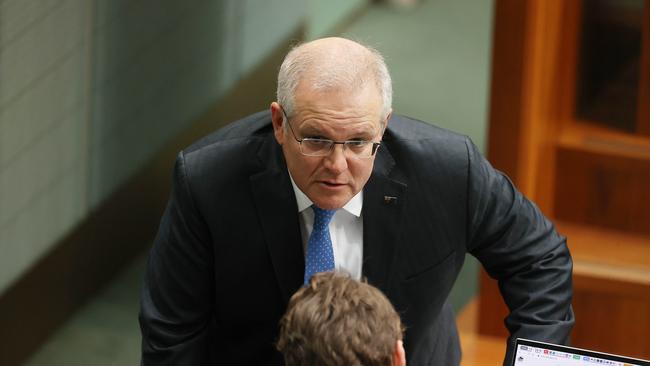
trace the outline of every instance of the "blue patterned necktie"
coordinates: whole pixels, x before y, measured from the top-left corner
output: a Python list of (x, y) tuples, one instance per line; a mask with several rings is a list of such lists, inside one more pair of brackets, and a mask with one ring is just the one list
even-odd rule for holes
[(332, 243), (329, 231), (329, 224), (336, 210), (325, 210), (313, 205), (311, 205), (315, 215), (313, 229), (309, 238), (307, 246), (307, 251), (305, 263), (305, 267), (304, 284), (307, 285), (313, 274), (320, 272), (333, 271), (335, 266)]

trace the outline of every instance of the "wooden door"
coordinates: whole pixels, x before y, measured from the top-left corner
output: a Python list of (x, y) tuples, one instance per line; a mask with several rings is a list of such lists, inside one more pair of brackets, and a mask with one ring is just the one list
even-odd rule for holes
[[(511, 177), (520, 190), (535, 202), (557, 225), (560, 232), (567, 237), (574, 261), (574, 310), (577, 318), (571, 342), (577, 346), (650, 359), (650, 5), (648, 0), (496, 0), (492, 70), (490, 124), (488, 156), (492, 163)], [(508, 335), (502, 321), (508, 311), (500, 298), (495, 282), (482, 272), (479, 314), (480, 333), (488, 335)]]

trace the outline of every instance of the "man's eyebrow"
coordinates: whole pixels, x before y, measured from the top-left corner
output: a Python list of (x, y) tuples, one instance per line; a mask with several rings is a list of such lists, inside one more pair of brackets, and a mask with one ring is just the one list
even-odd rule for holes
[(303, 124), (299, 129), (300, 133), (305, 134), (322, 134), (324, 133), (322, 129), (316, 126), (309, 125), (305, 125)]
[[(365, 124), (360, 126), (356, 129), (349, 131), (349, 139), (368, 139), (373, 137), (381, 127), (381, 124), (375, 127)], [(298, 129), (301, 134), (311, 134), (326, 135), (329, 128), (321, 126), (321, 123), (313, 120), (305, 120)]]
[(374, 128), (367, 127), (363, 127), (358, 130), (354, 131), (349, 135), (351, 136), (358, 137), (369, 138), (373, 137), (377, 134), (378, 130)]

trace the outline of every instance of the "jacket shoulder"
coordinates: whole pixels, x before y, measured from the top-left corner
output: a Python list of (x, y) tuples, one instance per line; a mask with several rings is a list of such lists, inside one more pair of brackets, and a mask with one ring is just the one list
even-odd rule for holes
[(383, 140), (407, 140), (411, 141), (436, 139), (437, 140), (443, 140), (449, 142), (464, 142), (467, 138), (466, 136), (421, 120), (399, 115), (395, 115), (390, 119), (387, 130)]
[(248, 139), (253, 137), (266, 135), (272, 132), (271, 115), (269, 111), (261, 111), (233, 122), (199, 139), (183, 150), (184, 154), (188, 154), (204, 148), (208, 146), (231, 140), (239, 140)]
[(464, 164), (468, 158), (468, 148), (473, 148), (473, 144), (467, 136), (415, 119), (398, 115), (391, 118), (386, 131), (383, 137), (383, 143), (392, 153), (402, 157), (407, 156), (414, 158), (438, 159), (455, 161)]

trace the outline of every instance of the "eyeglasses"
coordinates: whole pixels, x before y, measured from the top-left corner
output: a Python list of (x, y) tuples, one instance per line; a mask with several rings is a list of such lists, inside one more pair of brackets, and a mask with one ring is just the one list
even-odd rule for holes
[(300, 151), (303, 155), (310, 156), (326, 156), (330, 154), (336, 144), (343, 145), (344, 151), (347, 151), (352, 157), (359, 158), (370, 158), (375, 154), (381, 143), (377, 142), (361, 140), (335, 141), (327, 139), (315, 138), (305, 138), (299, 139), (294, 132), (284, 109), (282, 107), (282, 112), (294, 138), (299, 143)]

